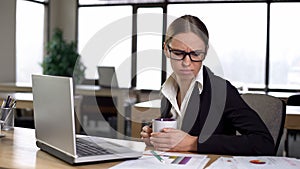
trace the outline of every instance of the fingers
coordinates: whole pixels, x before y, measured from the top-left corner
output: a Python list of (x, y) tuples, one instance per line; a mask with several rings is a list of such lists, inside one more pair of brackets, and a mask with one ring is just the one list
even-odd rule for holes
[(149, 126), (145, 126), (142, 128), (142, 132), (149, 133), (153, 132), (152, 131), (152, 127), (151, 129)]
[(172, 147), (170, 143), (169, 145), (168, 139), (160, 138), (158, 138), (150, 137), (150, 143), (153, 145), (154, 149), (161, 151), (169, 151)]
[(148, 126), (144, 126), (142, 129), (141, 134), (140, 132), (141, 140), (144, 141), (147, 146), (151, 146), (150, 139), (150, 134), (152, 133), (152, 129)]
[(141, 133), (140, 134), (142, 138), (146, 138), (150, 137), (151, 132), (152, 134), (152, 129), (148, 126), (144, 126), (142, 129)]
[(155, 132), (151, 133), (150, 142), (156, 150), (165, 151), (181, 150), (184, 145), (181, 145), (182, 141), (186, 138), (187, 134), (188, 133), (183, 132), (183, 131), (170, 128), (166, 128), (161, 131), (163, 132)]
[(165, 128), (161, 131), (163, 132), (152, 132), (152, 128), (151, 128), (148, 126), (144, 126), (140, 134), (141, 136), (141, 140), (148, 146), (152, 146), (157, 150), (164, 151), (168, 151), (177, 150), (180, 143), (184, 138), (187, 134), (188, 133), (183, 132), (183, 131), (171, 128)]
[(141, 140), (148, 146), (152, 146), (151, 141), (150, 143), (150, 138), (143, 138), (142, 136)]

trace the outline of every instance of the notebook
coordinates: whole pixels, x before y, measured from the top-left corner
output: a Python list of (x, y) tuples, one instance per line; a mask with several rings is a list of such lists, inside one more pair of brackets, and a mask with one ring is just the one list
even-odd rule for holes
[(109, 88), (117, 88), (119, 87), (117, 78), (115, 70), (115, 67), (105, 66), (99, 66), (97, 67), (98, 73), (98, 77), (99, 75), (98, 82), (100, 86), (100, 87)]
[[(72, 78), (46, 75), (32, 75), (32, 88), (33, 96), (34, 116), (36, 135), (36, 145), (42, 150), (68, 163), (73, 164), (92, 162), (97, 162), (110, 160), (127, 159), (133, 159), (141, 157), (143, 151), (137, 151), (113, 142), (116, 139), (109, 139), (110, 141), (104, 138), (91, 136), (77, 135), (75, 132), (75, 114), (74, 110), (73, 87)], [(83, 152), (80, 152), (82, 148), (79, 147), (83, 147)], [(88, 152), (88, 150), (92, 150), (94, 152)], [(96, 155), (92, 153), (98, 153)]]

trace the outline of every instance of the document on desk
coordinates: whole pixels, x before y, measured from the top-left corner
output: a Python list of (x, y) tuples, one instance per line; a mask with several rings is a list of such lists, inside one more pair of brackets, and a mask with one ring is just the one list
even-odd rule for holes
[(169, 168), (176, 169), (178, 168), (183, 169), (202, 169), (206, 165), (209, 160), (206, 155), (190, 154), (175, 153), (169, 152), (164, 152), (156, 151), (156, 153), (163, 159), (161, 160), (160, 160), (151, 153), (151, 151), (145, 151), (142, 157), (138, 159), (134, 160), (128, 160), (110, 168), (111, 169), (142, 169), (140, 168), (147, 169), (165, 169)]
[(232, 157), (221, 157), (219, 158), (213, 163), (208, 167), (205, 169), (220, 169), (218, 168), (227, 169), (284, 169), (299, 169), (300, 167), (300, 160), (295, 158), (279, 157), (264, 156), (256, 157), (247, 157), (236, 156)]

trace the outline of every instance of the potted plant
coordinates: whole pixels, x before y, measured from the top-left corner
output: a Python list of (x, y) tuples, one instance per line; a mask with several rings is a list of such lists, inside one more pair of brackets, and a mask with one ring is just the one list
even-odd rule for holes
[(68, 44), (63, 38), (63, 33), (61, 29), (57, 28), (56, 28), (51, 39), (48, 43), (46, 47), (47, 52), (47, 56), (44, 59), (41, 65), (43, 69), (43, 74), (60, 76), (64, 76), (73, 77), (74, 83), (77, 84), (81, 83), (84, 79), (85, 75), (85, 70), (86, 68), (81, 61), (79, 53), (77, 51), (77, 47), (76, 42), (72, 41)]

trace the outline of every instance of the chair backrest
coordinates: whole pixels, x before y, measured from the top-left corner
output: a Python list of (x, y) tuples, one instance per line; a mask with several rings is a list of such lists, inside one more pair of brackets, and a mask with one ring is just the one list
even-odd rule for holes
[(288, 97), (287, 101), (287, 105), (298, 106), (300, 106), (300, 94), (294, 94), (296, 95), (292, 95)]
[(241, 95), (245, 102), (254, 110), (258, 113), (260, 117), (264, 122), (272, 136), (274, 141), (275, 147), (275, 152), (277, 152), (283, 132), (286, 113), (286, 106), (284, 102), (280, 99), (275, 97), (263, 94), (252, 94), (246, 93), (248, 94), (243, 94)]

